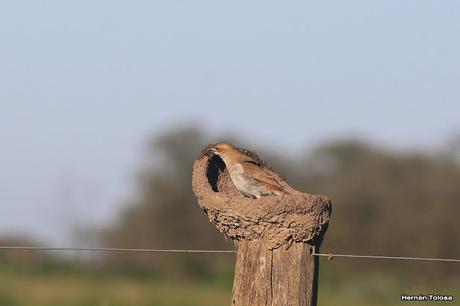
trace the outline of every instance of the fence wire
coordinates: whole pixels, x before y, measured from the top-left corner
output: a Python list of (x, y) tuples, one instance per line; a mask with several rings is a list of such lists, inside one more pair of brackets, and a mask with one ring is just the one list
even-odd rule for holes
[[(101, 247), (56, 247), (34, 246), (0, 246), (0, 250), (15, 250), (38, 251), (71, 251), (94, 252), (121, 252), (166, 253), (235, 253), (235, 250), (210, 250), (202, 249), (204, 250), (196, 249), (161, 249), (139, 248), (123, 248)], [(312, 256), (325, 257), (332, 259), (337, 257), (344, 258), (372, 259), (393, 260), (402, 260), (425, 261), (448, 262), (460, 262), (460, 259), (448, 258), (422, 257), (391, 256), (379, 255), (342, 254), (335, 253), (313, 253)]]

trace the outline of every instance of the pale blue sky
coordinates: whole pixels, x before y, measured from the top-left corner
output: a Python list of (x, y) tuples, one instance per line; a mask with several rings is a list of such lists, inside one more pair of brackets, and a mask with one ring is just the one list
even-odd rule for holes
[(257, 143), (300, 149), (332, 137), (358, 135), (379, 144), (400, 148), (432, 148), (440, 145), (460, 129), (460, 1), (265, 1), (2, 1), (0, 6), (0, 233), (11, 231), (30, 232), (50, 241), (64, 243), (70, 227), (75, 224), (105, 222), (111, 218), (117, 207), (131, 190), (131, 178), (142, 157), (142, 146), (147, 137), (179, 122), (191, 120), (201, 123), (212, 132), (234, 131)]

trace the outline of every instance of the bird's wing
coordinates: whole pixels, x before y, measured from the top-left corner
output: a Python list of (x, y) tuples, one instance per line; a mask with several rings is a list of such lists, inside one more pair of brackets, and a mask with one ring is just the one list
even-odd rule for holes
[(264, 169), (260, 167), (260, 165), (256, 162), (252, 160), (244, 160), (244, 166), (245, 170), (247, 173), (249, 175), (257, 181), (269, 186), (272, 189), (280, 192), (285, 194), (289, 194), (276, 178), (270, 174)]

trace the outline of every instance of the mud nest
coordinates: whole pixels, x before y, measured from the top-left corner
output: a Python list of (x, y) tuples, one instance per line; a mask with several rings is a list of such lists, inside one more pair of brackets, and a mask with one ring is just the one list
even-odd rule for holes
[(313, 245), (320, 245), (327, 227), (331, 211), (331, 203), (327, 197), (299, 192), (285, 183), (284, 178), (270, 168), (253, 152), (243, 149), (239, 149), (241, 153), (245, 154), (259, 161), (273, 175), (280, 180), (290, 195), (274, 196), (266, 196), (256, 199), (246, 197), (239, 192), (233, 184), (223, 161), (217, 156), (205, 149), (194, 163), (192, 184), (195, 195), (200, 206), (217, 228), (235, 242), (242, 240), (253, 240), (262, 239), (267, 248), (274, 249), (282, 246), (287, 248), (294, 242), (304, 242)]

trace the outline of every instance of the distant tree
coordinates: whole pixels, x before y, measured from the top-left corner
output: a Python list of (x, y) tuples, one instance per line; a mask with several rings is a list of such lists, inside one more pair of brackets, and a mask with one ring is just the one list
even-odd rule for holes
[(459, 164), (460, 162), (460, 133), (451, 138), (451, 139), (447, 144), (445, 148), (445, 152), (448, 156), (454, 158)]
[[(114, 246), (148, 248), (221, 249), (230, 247), (229, 243), (224, 240), (197, 205), (191, 186), (192, 166), (201, 151), (211, 140), (209, 136), (204, 134), (199, 128), (192, 126), (183, 126), (168, 131), (154, 139), (148, 144), (146, 158), (137, 178), (137, 194), (120, 214), (117, 223), (106, 232), (105, 239), (108, 244)], [(147, 254), (135, 254), (131, 256), (116, 254), (110, 254), (112, 262), (147, 268), (159, 268), (164, 265), (183, 265), (176, 270), (187, 269), (194, 272), (206, 269), (204, 262), (208, 257), (187, 256), (177, 255), (181, 258)]]
[[(322, 248), (336, 252), (364, 254), (381, 254), (426, 257), (457, 257), (460, 252), (460, 225), (456, 220), (460, 212), (460, 166), (451, 158), (418, 153), (391, 152), (354, 141), (328, 143), (317, 148), (305, 163), (301, 187), (305, 191), (327, 194), (334, 202), (332, 221)], [(432, 270), (444, 274), (454, 275), (456, 270), (443, 264)]]

